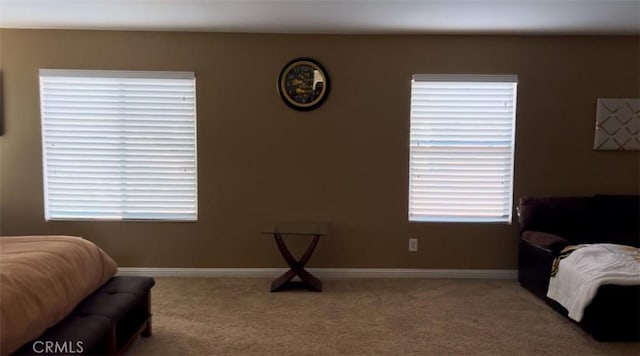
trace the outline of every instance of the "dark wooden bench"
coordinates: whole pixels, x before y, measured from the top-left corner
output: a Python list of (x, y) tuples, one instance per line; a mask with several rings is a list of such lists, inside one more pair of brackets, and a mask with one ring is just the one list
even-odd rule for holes
[(146, 337), (151, 335), (151, 310), (150, 291), (155, 283), (154, 278), (142, 277), (115, 276), (85, 299), (62, 321), (22, 347), (14, 354), (19, 355), (111, 355), (124, 353), (138, 336)]

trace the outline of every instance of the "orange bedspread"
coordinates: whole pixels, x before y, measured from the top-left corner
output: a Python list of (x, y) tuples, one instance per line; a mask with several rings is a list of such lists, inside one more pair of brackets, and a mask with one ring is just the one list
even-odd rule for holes
[(0, 238), (0, 354), (5, 355), (14, 352), (23, 344), (35, 338), (67, 316), (77, 304), (112, 277), (117, 272), (117, 265), (104, 251), (91, 242), (78, 237), (62, 236), (11, 236)]

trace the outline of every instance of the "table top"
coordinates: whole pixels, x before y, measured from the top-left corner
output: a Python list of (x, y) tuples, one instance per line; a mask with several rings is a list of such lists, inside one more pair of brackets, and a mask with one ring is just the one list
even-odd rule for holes
[(261, 232), (264, 234), (299, 235), (317, 235), (319, 236), (328, 235), (328, 223), (324, 222), (293, 221), (282, 222), (274, 222), (270, 224)]

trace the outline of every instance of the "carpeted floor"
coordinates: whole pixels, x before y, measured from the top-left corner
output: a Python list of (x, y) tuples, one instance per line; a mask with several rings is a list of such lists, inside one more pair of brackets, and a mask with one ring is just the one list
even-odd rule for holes
[(512, 280), (370, 279), (325, 280), (323, 293), (296, 290), (274, 293), (269, 292), (270, 280), (258, 278), (156, 278), (157, 285), (152, 289), (153, 317), (153, 337), (139, 339), (129, 351), (134, 355), (452, 355), (640, 355), (640, 343), (599, 343), (569, 321), (538, 300)]

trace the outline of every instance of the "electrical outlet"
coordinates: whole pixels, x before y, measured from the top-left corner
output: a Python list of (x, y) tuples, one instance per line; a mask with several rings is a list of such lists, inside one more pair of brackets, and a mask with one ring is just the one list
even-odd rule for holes
[(417, 252), (418, 248), (418, 239), (416, 238), (409, 238), (409, 246), (408, 251), (411, 252)]

